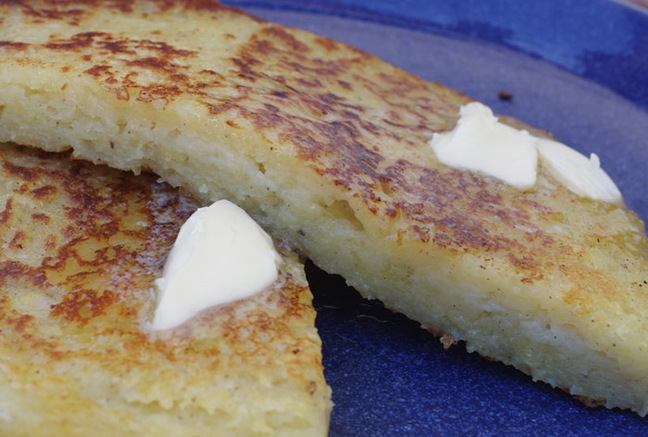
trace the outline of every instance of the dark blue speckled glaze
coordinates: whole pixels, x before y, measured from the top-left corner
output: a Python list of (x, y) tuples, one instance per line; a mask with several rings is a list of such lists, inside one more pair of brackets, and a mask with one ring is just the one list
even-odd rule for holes
[[(510, 115), (553, 133), (559, 140), (586, 153), (595, 152), (623, 192), (627, 203), (645, 222), (648, 218), (647, 182), (648, 141), (648, 13), (608, 0), (336, 0), (316, 1), (279, 0), (273, 1), (228, 1), (271, 21), (310, 30), (357, 46), (411, 72), (456, 89), (493, 107), (497, 113)], [(327, 380), (333, 389), (335, 405), (331, 420), (330, 436), (648, 436), (648, 420), (627, 411), (589, 409), (562, 392), (532, 380), (516, 370), (466, 352), (461, 345), (445, 351), (436, 339), (404, 316), (386, 311), (378, 302), (364, 300), (338, 277), (327, 275), (312, 266), (307, 267), (318, 312), (317, 326), (322, 337)], [(511, 92), (513, 99), (505, 101), (498, 98), (499, 91)]]

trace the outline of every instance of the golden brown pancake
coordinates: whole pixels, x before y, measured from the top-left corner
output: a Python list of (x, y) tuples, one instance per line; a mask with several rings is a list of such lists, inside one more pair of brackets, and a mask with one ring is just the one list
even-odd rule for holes
[(172, 184), (183, 186), (205, 202), (225, 197), (245, 208), (263, 224), (289, 240), (326, 271), (341, 274), (366, 297), (376, 298), (444, 336), (444, 342), (465, 341), (468, 349), (513, 365), (536, 378), (608, 407), (629, 408), (644, 416), (648, 410), (648, 297), (646, 293), (648, 244), (641, 221), (624, 206), (578, 197), (541, 166), (536, 185), (523, 191), (481, 174), (451, 168), (440, 163), (428, 144), (434, 133), (453, 129), (467, 96), (413, 76), (359, 50), (313, 34), (268, 23), (209, 1), (171, 1), (158, 4), (146, 1), (50, 3), (39, 1), (2, 3), (0, 35), (0, 138), (54, 150), (73, 150), (76, 156), (128, 170), (151, 169)]
[(278, 282), (258, 296), (205, 311), (178, 328), (155, 332), (149, 328), (157, 300), (153, 287), (180, 226), (199, 203), (149, 175), (136, 175), (32, 149), (2, 143), (0, 147), (0, 334), (0, 436), (172, 436), (229, 435), (261, 436), (276, 435), (327, 435), (331, 393), (323, 378), (319, 337), (314, 327), (315, 314), (301, 264), (290, 247), (278, 240), (277, 245), (285, 260)]

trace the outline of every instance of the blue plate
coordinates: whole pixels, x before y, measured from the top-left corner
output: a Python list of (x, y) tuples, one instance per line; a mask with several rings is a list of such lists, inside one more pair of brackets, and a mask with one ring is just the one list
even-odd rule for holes
[[(510, 115), (551, 132), (561, 141), (585, 153), (598, 153), (605, 169), (618, 184), (628, 204), (644, 221), (648, 219), (647, 180), (644, 169), (648, 160), (648, 15), (640, 9), (606, 0), (453, 0), (340, 0), (318, 1), (279, 0), (275, 1), (229, 1), (254, 14), (276, 22), (305, 29), (352, 44), (424, 78), (445, 84), (493, 107), (497, 113)], [(318, 328), (322, 337), (327, 380), (333, 389), (335, 406), (331, 420), (331, 436), (537, 436), (609, 436), (648, 435), (648, 420), (626, 411), (588, 408), (564, 393), (508, 367), (469, 353), (460, 345), (445, 351), (436, 339), (404, 316), (388, 312), (377, 302), (364, 300), (339, 277), (327, 275), (310, 264), (307, 270), (315, 296)]]

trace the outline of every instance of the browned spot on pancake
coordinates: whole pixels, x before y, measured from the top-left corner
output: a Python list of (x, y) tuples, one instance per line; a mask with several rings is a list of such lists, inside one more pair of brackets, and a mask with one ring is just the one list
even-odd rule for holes
[(66, 40), (56, 40), (45, 44), (44, 47), (54, 51), (74, 51), (78, 52), (85, 48), (90, 47), (95, 39), (96, 38), (109, 36), (109, 34), (101, 32), (86, 32), (77, 34)]
[(7, 260), (0, 258), (0, 285), (4, 285), (7, 279), (11, 278), (15, 279), (19, 278), (38, 287), (47, 285), (47, 279), (41, 269), (28, 266), (18, 261), (12, 260)]
[(53, 235), (48, 235), (45, 242), (45, 248), (49, 250), (56, 248), (57, 244), (57, 240), (55, 236)]
[(116, 294), (110, 291), (97, 292), (96, 290), (83, 290), (83, 289), (66, 293), (61, 302), (52, 306), (51, 316), (60, 317), (69, 322), (76, 322), (83, 326), (91, 319), (104, 314), (107, 308), (115, 302), (119, 298)]
[(9, 162), (3, 162), (3, 168), (12, 175), (16, 176), (26, 181), (33, 181), (37, 178), (37, 173), (32, 169), (14, 164)]
[[(115, 40), (111, 39), (111, 40), (102, 41), (98, 43), (100, 47), (112, 54), (119, 54), (123, 55), (125, 54), (130, 55), (134, 55), (137, 53), (126, 40)], [(104, 37), (109, 37), (107, 33)]]
[(270, 25), (271, 26), (264, 27), (261, 31), (262, 35), (272, 38), (274, 41), (281, 42), (285, 49), (294, 51), (299, 52), (306, 52), (310, 51), (309, 47), (284, 29), (278, 26)]
[(557, 268), (572, 281), (570, 282), (579, 285), (572, 287), (563, 294), (562, 300), (573, 307), (577, 313), (582, 315), (590, 313), (593, 309), (593, 305), (597, 302), (604, 301), (615, 295), (614, 279), (607, 276), (600, 271), (588, 267), (582, 264), (572, 264), (568, 265), (562, 264)]
[[(209, 76), (214, 79), (213, 80), (218, 82), (226, 80), (224, 76), (221, 74), (215, 71), (211, 70), (201, 70), (199, 74)], [(208, 84), (203, 84), (203, 86), (204, 86)]]
[(8, 198), (5, 203), (5, 209), (1, 212), (0, 213), (0, 224), (5, 225), (11, 216), (12, 204), (12, 199)]
[(85, 73), (95, 77), (96, 78), (109, 74), (112, 69), (110, 66), (106, 65), (96, 65), (92, 67), (85, 71)]
[(28, 48), (30, 44), (20, 42), (6, 41), (0, 41), (0, 48), (11, 49), (20, 50), (24, 50)]
[(10, 242), (9, 247), (13, 249), (23, 249), (23, 243), (24, 245), (26, 238), (26, 234), (21, 230), (19, 230), (15, 232), (14, 236)]
[(524, 271), (525, 276), (522, 280), (522, 282), (529, 283), (543, 278), (543, 266), (534, 258), (528, 255), (520, 257), (517, 257), (510, 252), (508, 258), (512, 265), (519, 269)]
[(40, 222), (44, 224), (48, 224), (50, 222), (50, 218), (48, 215), (40, 213), (35, 213), (33, 214), (32, 215), (32, 219), (35, 221)]
[(328, 51), (331, 52), (339, 49), (339, 43), (331, 39), (317, 36), (314, 40), (315, 44), (316, 44), (322, 47)]
[[(156, 85), (152, 85), (141, 88), (137, 97), (137, 100), (143, 102), (151, 102), (157, 100), (165, 100), (170, 101), (176, 96), (183, 94), (180, 88), (175, 86), (161, 85)], [(126, 97), (128, 94), (127, 90), (124, 90)]]
[(348, 91), (351, 91), (353, 88), (351, 84), (349, 82), (341, 80), (338, 80), (337, 83), (343, 88)]
[(34, 23), (39, 23), (54, 20), (63, 20), (71, 25), (76, 26), (84, 14), (83, 9), (72, 7), (74, 3), (81, 6), (82, 2), (68, 2), (67, 7), (65, 8), (56, 7), (56, 3), (53, 2), (40, 7), (32, 5), (32, 3), (28, 1), (12, 0), (1, 0), (0, 4), (5, 3), (11, 3), (15, 5), (20, 5), (23, 9), (25, 15), (31, 18)]
[(54, 195), (57, 191), (56, 187), (49, 185), (32, 190), (32, 194), (34, 198), (38, 200), (42, 200), (44, 198)]
[(13, 319), (11, 319), (7, 320), (8, 323), (14, 326), (14, 328), (17, 332), (22, 333), (25, 329), (28, 324), (32, 321), (34, 317), (31, 315), (23, 315)]
[(308, 88), (321, 88), (322, 84), (319, 80), (315, 79), (305, 80), (307, 79), (297, 79), (297, 82), (301, 85)]
[(10, 277), (17, 277), (25, 275), (26, 271), (29, 270), (26, 266), (19, 262), (15, 261), (5, 261), (0, 264), (0, 283), (4, 283), (5, 280)]
[(582, 315), (589, 313), (591, 309), (592, 299), (585, 290), (578, 287), (573, 287), (566, 291), (563, 296), (563, 301), (568, 304), (572, 306), (577, 314)]
[[(173, 63), (166, 59), (163, 58), (149, 57), (132, 60), (127, 62), (127, 65), (132, 66), (138, 68), (142, 68), (161, 71), (167, 73), (174, 72), (181, 68), (179, 65)], [(185, 81), (188, 79), (184, 76)]]

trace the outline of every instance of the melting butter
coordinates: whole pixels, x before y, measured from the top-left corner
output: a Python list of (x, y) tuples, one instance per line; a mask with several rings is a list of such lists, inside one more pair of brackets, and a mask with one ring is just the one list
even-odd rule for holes
[(492, 176), (520, 189), (527, 189), (534, 186), (536, 180), (538, 155), (535, 145), (536, 139), (527, 132), (518, 130), (499, 122), (488, 107), (480, 103), (472, 102), (460, 108), (460, 117), (455, 128), (451, 131), (446, 133), (435, 133), (430, 143), (438, 158), (444, 164), (459, 169), (479, 172)]
[(546, 163), (555, 178), (571, 191), (580, 196), (618, 204), (622, 203), (622, 196), (619, 190), (607, 173), (601, 168), (599, 157), (595, 154), (591, 154), (589, 159), (579, 152), (561, 143), (543, 139), (538, 139), (538, 150), (540, 154), (541, 162)]
[(593, 153), (590, 159), (575, 150), (561, 143), (551, 140), (534, 137), (526, 131), (516, 129), (499, 122), (489, 107), (477, 102), (472, 102), (460, 108), (460, 117), (455, 128), (451, 131), (443, 133), (435, 133), (429, 143), (441, 163), (459, 169), (478, 172), (492, 176), (520, 189), (530, 189), (536, 184), (538, 165), (547, 166), (554, 177), (567, 188), (577, 195), (618, 204), (622, 203), (622, 196), (613, 181), (601, 167), (598, 157)]
[(162, 277), (156, 280), (155, 284), (158, 291), (158, 304), (151, 328), (156, 330), (173, 328), (182, 324), (205, 309), (249, 297), (265, 289), (274, 283), (278, 276), (279, 255), (275, 250), (272, 240), (257, 223), (240, 208), (229, 201), (221, 200), (208, 207), (198, 209), (182, 226), (164, 267)]

